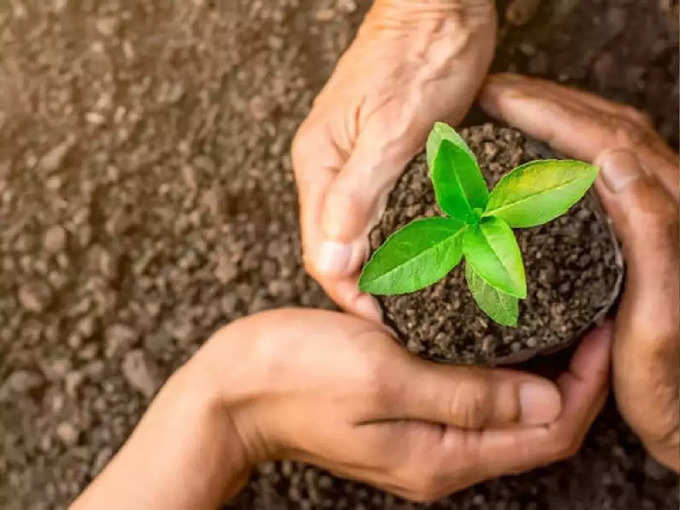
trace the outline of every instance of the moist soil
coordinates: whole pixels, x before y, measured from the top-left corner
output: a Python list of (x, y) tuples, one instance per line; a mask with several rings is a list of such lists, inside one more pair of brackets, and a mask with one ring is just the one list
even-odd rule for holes
[[(492, 364), (524, 361), (537, 353), (557, 350), (575, 340), (597, 319), (601, 318), (617, 297), (623, 271), (622, 260), (610, 227), (594, 195), (590, 193), (563, 216), (540, 227), (515, 230), (525, 266), (528, 291), (527, 298), (521, 301), (518, 327), (503, 327), (487, 317), (476, 305), (467, 287), (462, 263), (437, 283), (417, 292), (393, 296), (378, 296), (387, 322), (410, 351), (426, 358), (448, 362)], [(385, 212), (369, 237), (374, 250), (391, 234), (416, 218), (443, 215), (436, 202), (425, 157), (422, 153), (411, 162), (390, 195)], [(530, 142), (516, 130), (487, 124), (464, 129), (461, 134), (477, 157), (482, 172), (490, 188), (505, 174), (520, 164), (542, 158), (540, 145)]]
[[(218, 326), (263, 309), (287, 306), (334, 307), (315, 282), (305, 274), (300, 255), (296, 192), (289, 155), (290, 139), (357, 28), (368, 3), (351, 0), (188, 0), (176, 3), (163, 0), (0, 0), (0, 509), (64, 509), (110, 459), (130, 433), (160, 385)], [(498, 1), (501, 30), (495, 69), (519, 71), (556, 80), (624, 101), (647, 111), (667, 141), (677, 146), (677, 2), (650, 0), (557, 0), (543, 3), (521, 28), (507, 22), (505, 12), (511, 2)], [(609, 401), (575, 458), (525, 474), (486, 482), (435, 503), (429, 508), (512, 510), (612, 509), (675, 510), (678, 506), (677, 477), (651, 460)], [(280, 462), (261, 465), (230, 509), (424, 509), (302, 463)], [(478, 111), (470, 113), (467, 123), (484, 123)]]

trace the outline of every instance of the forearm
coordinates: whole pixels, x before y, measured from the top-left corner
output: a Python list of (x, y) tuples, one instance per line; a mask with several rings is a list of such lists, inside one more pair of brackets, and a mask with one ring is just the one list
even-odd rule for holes
[(238, 491), (248, 477), (249, 465), (238, 435), (215, 388), (198, 373), (191, 361), (168, 380), (124, 446), (94, 482), (72, 505), (71, 510), (107, 508), (158, 510), (215, 508)]

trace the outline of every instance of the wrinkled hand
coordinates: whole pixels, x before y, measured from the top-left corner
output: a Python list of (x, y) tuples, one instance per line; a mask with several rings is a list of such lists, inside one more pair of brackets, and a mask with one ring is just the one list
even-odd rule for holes
[(493, 0), (376, 0), (349, 49), (342, 57), (329, 81), (316, 99), (312, 110), (295, 137), (292, 154), (299, 192), (303, 248), (306, 268), (332, 298), (346, 310), (377, 321), (382, 318), (374, 298), (357, 291), (358, 271), (369, 253), (368, 233), (383, 211), (388, 194), (407, 163), (423, 146), (427, 135), (435, 121), (459, 122), (466, 113), (488, 69), (495, 44), (496, 14)]
[(570, 370), (558, 379), (557, 384), (530, 374), (510, 370), (449, 366), (423, 361), (404, 350), (383, 329), (372, 322), (342, 314), (317, 310), (289, 310), (269, 312), (234, 323), (213, 337), (194, 361), (204, 374), (210, 374), (222, 390), (222, 395), (251, 463), (267, 459), (290, 458), (317, 464), (345, 477), (363, 480), (411, 500), (431, 500), (488, 478), (530, 469), (574, 453), (604, 400), (607, 390), (610, 327), (594, 332), (575, 355)]
[(345, 477), (360, 479), (412, 500), (431, 500), (488, 478), (527, 470), (574, 454), (606, 398), (611, 334), (611, 325), (589, 334), (576, 352), (569, 368), (555, 383), (530, 374), (503, 369), (461, 367), (430, 363), (411, 355), (377, 324), (345, 314), (316, 310), (277, 310), (238, 320), (215, 334), (165, 385), (126, 444), (72, 508), (180, 509), (185, 508), (214, 508), (241, 488), (251, 468), (260, 461), (288, 458), (317, 464)]
[(622, 302), (616, 318), (613, 352), (614, 389), (620, 411), (654, 457), (675, 470), (680, 469), (679, 404), (680, 367), (679, 300), (680, 287), (678, 241), (678, 157), (658, 136), (645, 116), (632, 108), (607, 101), (589, 94), (542, 81), (511, 75), (499, 75), (490, 78), (481, 96), (482, 104), (491, 115), (504, 120), (532, 136), (548, 142), (556, 149), (569, 155), (595, 162), (601, 166), (601, 174), (596, 183), (597, 191), (622, 243), (627, 264), (627, 278)]

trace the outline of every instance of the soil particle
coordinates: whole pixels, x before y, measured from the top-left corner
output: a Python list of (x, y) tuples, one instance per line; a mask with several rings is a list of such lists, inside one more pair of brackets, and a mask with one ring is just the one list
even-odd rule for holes
[(60, 252), (65, 248), (67, 237), (65, 229), (60, 225), (54, 225), (46, 231), (44, 239), (44, 247), (47, 252), (54, 254)]
[(18, 299), (22, 306), (28, 311), (38, 314), (43, 312), (51, 305), (53, 298), (53, 292), (49, 285), (42, 281), (35, 280), (26, 283), (21, 286), (18, 291)]
[(130, 386), (139, 391), (149, 400), (159, 387), (162, 381), (160, 377), (158, 368), (148, 357), (144, 351), (140, 350), (132, 350), (126, 354), (122, 364), (122, 372)]
[[(603, 216), (598, 211), (595, 199), (590, 195), (569, 210), (567, 214), (541, 227), (515, 230), (523, 257), (528, 283), (528, 298), (520, 301), (520, 315), (518, 328), (503, 327), (495, 323), (477, 308), (467, 288), (462, 267), (457, 267), (438, 283), (417, 292), (396, 296), (379, 296), (386, 319), (410, 351), (431, 359), (455, 362), (493, 364), (507, 357), (519, 362), (536, 351), (557, 348), (574, 340), (591, 325), (591, 321), (612, 303), (622, 270), (612, 235)], [(443, 215), (436, 204), (424, 154), (412, 161), (390, 195), (385, 213), (371, 234), (371, 245), (374, 250), (392, 233), (414, 219), (424, 216)], [(539, 157), (518, 131), (486, 125), (464, 129), (462, 134), (477, 157), (490, 188), (506, 173), (518, 165)]]

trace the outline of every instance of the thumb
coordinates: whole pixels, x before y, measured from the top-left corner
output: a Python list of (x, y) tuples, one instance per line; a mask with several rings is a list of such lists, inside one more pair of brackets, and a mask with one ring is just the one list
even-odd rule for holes
[(329, 186), (324, 200), (321, 217), (324, 240), (319, 253), (318, 268), (322, 273), (337, 276), (348, 276), (357, 272), (369, 253), (368, 236), (370, 229), (376, 224), (385, 208), (388, 196), (397, 179), (411, 156), (399, 148), (395, 151), (390, 144), (378, 146), (375, 141), (369, 143), (367, 135), (359, 138), (353, 151), (346, 163)]
[(531, 425), (546, 424), (555, 420), (561, 412), (561, 396), (556, 386), (550, 381), (528, 373), (505, 369), (487, 369), (475, 367), (445, 366), (411, 358), (402, 380), (415, 382), (399, 398), (401, 416), (397, 417), (435, 422), (467, 429), (476, 429), (516, 423)]
[[(639, 305), (635, 307), (636, 315), (643, 320), (653, 319), (670, 306), (677, 306), (677, 301), (672, 298), (677, 293), (678, 281), (677, 269), (678, 259), (678, 205), (655, 178), (647, 174), (634, 153), (626, 148), (606, 151), (598, 157), (597, 163), (601, 166), (601, 177), (597, 183), (598, 193), (622, 244), (628, 268), (626, 296), (631, 295)], [(669, 313), (668, 317), (674, 317), (676, 313)]]

